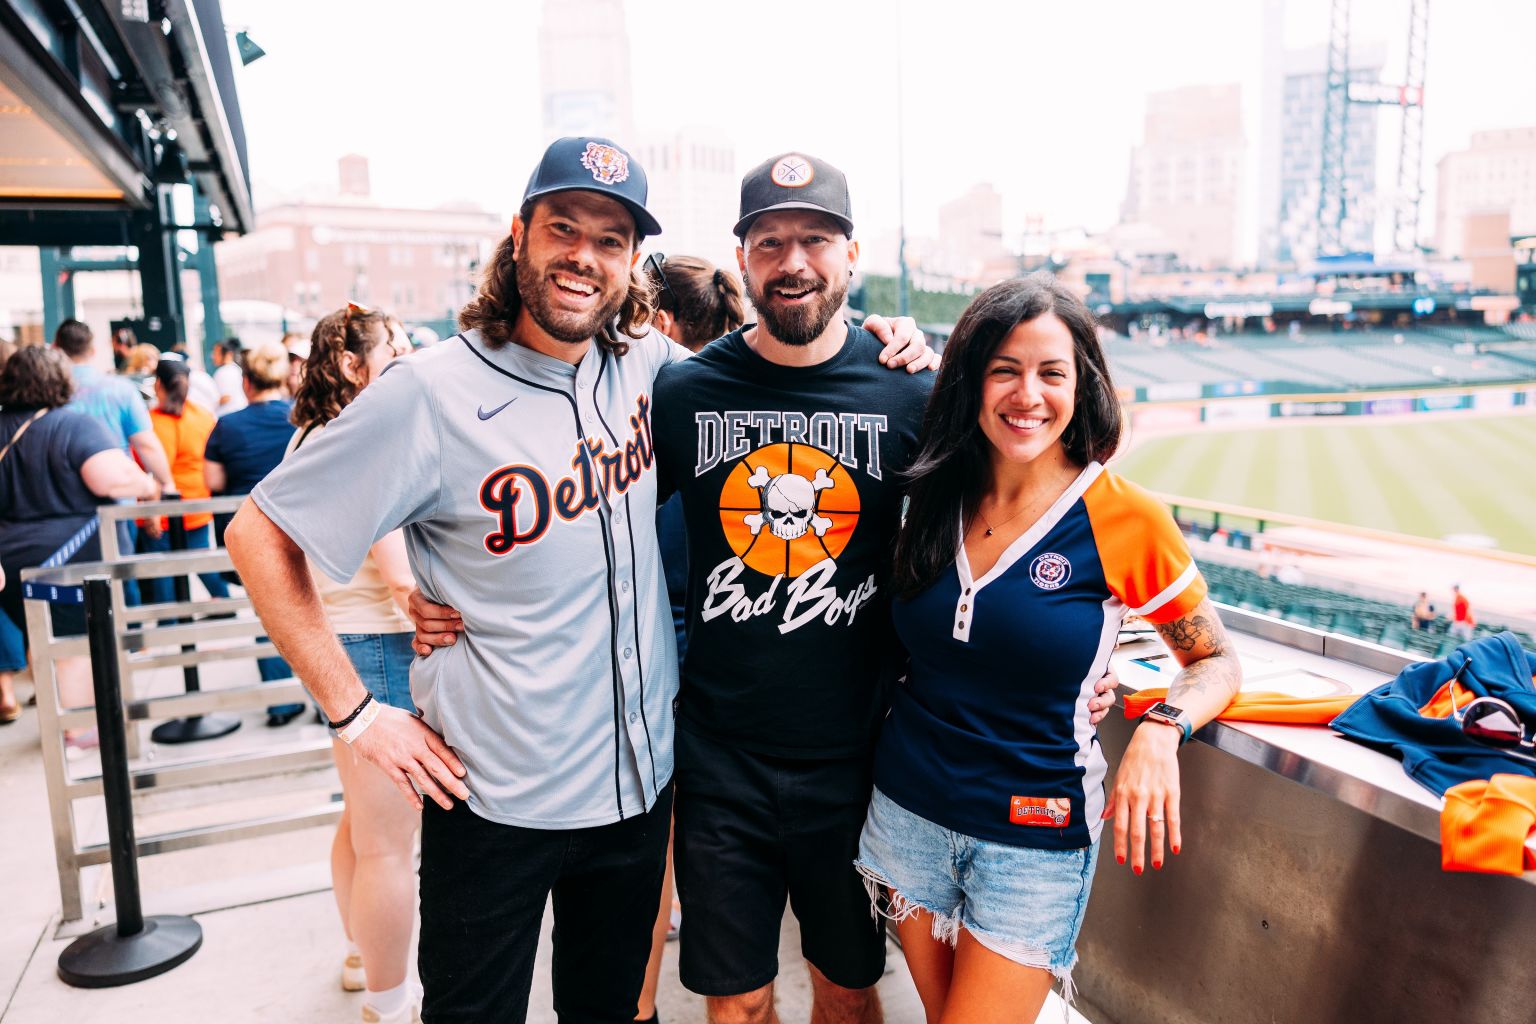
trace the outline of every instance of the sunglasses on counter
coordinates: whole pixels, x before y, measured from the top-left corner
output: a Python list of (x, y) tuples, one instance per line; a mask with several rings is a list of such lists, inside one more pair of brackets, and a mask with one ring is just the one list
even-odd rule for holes
[(1536, 751), (1536, 729), (1526, 723), (1512, 704), (1500, 698), (1485, 696), (1475, 698), (1464, 707), (1458, 709), (1455, 704), (1455, 685), (1461, 674), (1472, 661), (1469, 657), (1452, 677), (1449, 693), (1452, 701), (1452, 716), (1460, 725), (1462, 733), (1468, 738), (1483, 745), (1503, 750), (1516, 756), (1536, 762), (1536, 755), (1522, 753), (1521, 749)]

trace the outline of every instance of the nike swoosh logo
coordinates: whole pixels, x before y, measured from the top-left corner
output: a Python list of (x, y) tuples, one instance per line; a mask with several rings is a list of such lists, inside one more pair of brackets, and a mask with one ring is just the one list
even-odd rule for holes
[(483, 421), (491, 419), (507, 407), (517, 401), (516, 397), (487, 412), (482, 405), (477, 410), (478, 418)]

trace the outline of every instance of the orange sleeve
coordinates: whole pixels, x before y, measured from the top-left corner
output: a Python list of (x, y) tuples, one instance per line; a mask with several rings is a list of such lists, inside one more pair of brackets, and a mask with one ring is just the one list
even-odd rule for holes
[(1108, 587), (1130, 612), (1156, 624), (1174, 621), (1192, 611), (1207, 594), (1206, 584), (1172, 515), (1162, 503), (1136, 485), (1105, 470), (1083, 496)]

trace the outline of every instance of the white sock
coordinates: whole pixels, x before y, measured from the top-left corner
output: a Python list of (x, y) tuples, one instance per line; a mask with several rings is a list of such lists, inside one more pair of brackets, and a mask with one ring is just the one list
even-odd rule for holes
[(405, 1007), (410, 996), (410, 987), (408, 980), (390, 989), (381, 991), (367, 990), (366, 1001), (380, 1016), (387, 1017), (398, 1013)]
[(346, 949), (345, 953), (346, 957), (360, 956), (360, 950), (356, 943), (348, 939), (346, 942)]

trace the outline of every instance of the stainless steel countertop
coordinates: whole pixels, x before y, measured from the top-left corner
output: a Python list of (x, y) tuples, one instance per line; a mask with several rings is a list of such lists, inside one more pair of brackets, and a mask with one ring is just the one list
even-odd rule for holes
[[(1213, 721), (1195, 734), (1195, 739), (1334, 798), (1347, 805), (1439, 844), (1441, 799), (1409, 778), (1397, 759), (1349, 740), (1327, 727)], [(1399, 652), (1227, 606), (1218, 606), (1244, 667), (1244, 691), (1284, 692), (1304, 696), (1349, 692), (1364, 693), (1393, 678), (1402, 667), (1419, 660)], [(1168, 684), (1178, 667), (1162, 644), (1153, 637), (1120, 645), (1112, 659), (1121, 683), (1121, 695)], [(1522, 876), (1536, 885), (1535, 871)], [(1536, 836), (1527, 845), (1536, 852)]]

